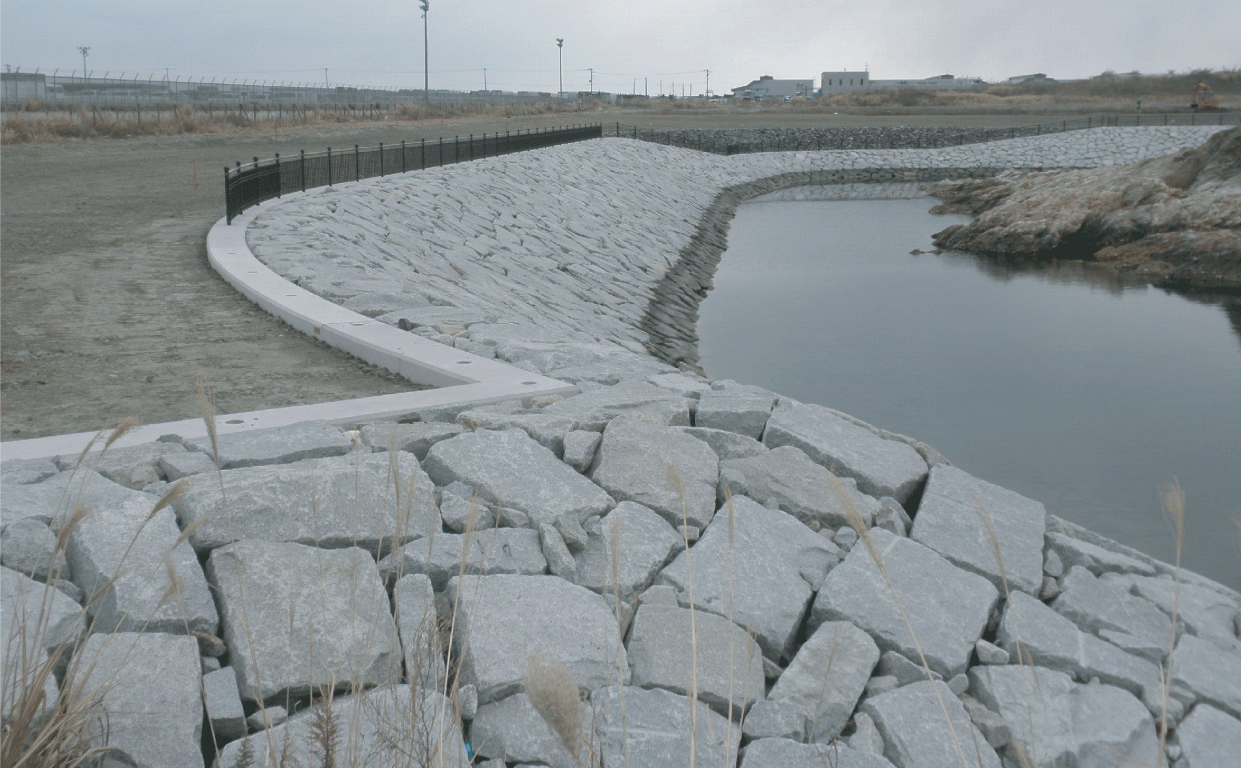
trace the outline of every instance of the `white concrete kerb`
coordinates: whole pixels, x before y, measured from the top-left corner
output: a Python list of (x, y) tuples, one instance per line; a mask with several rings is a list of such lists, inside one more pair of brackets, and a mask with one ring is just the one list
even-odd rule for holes
[[(519, 398), (578, 393), (576, 386), (493, 360), (464, 352), (357, 314), (296, 286), (259, 262), (246, 244), (246, 229), (259, 213), (279, 203), (311, 193), (297, 193), (238, 215), (230, 226), (223, 217), (210, 229), (207, 240), (208, 260), (216, 271), (244, 296), (298, 330), (369, 363), (382, 366), (418, 384), (431, 385), (434, 389), (216, 416), (217, 434), (228, 434), (289, 425), (313, 420), (342, 425), (396, 419), (425, 408), (481, 405)], [(95, 431), (3, 442), (3, 460), (42, 458), (79, 453), (96, 435)], [(173, 433), (187, 439), (207, 436), (206, 423), (200, 418), (145, 425), (128, 432), (114, 443), (115, 447), (141, 445)]]

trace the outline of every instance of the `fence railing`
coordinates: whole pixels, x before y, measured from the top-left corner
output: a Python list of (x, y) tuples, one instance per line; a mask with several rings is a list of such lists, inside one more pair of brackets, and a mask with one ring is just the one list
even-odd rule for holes
[(601, 137), (604, 133), (602, 123), (569, 127), (488, 134), (431, 141), (424, 140), (366, 147), (355, 146), (351, 149), (308, 153), (302, 150), (296, 157), (283, 158), (279, 155), (267, 160), (257, 158), (245, 165), (238, 161), (235, 168), (225, 167), (225, 202), (227, 223), (247, 208), (286, 193), (443, 165)]
[(1100, 127), (1191, 125), (1223, 125), (1241, 123), (1241, 116), (1234, 113), (1143, 113), (1090, 116), (1072, 120), (1008, 127), (983, 127), (971, 128), (891, 126), (751, 129), (656, 129), (618, 123), (608, 126), (613, 135), (723, 155), (758, 152), (828, 150), (936, 148)]

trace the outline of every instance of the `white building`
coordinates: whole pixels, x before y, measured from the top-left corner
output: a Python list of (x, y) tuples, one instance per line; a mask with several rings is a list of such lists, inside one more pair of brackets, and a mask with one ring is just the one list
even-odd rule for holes
[(747, 85), (732, 89), (733, 98), (743, 100), (781, 99), (790, 98), (800, 95), (804, 98), (808, 98), (814, 95), (814, 82), (813, 77), (800, 79), (775, 79), (769, 75), (765, 75)]
[(878, 80), (872, 79), (868, 71), (823, 71), (821, 83), (821, 95), (828, 96), (837, 94), (895, 88), (904, 88), (920, 90), (960, 90), (973, 88), (983, 84), (982, 80), (975, 78), (957, 78), (950, 74), (921, 79)]

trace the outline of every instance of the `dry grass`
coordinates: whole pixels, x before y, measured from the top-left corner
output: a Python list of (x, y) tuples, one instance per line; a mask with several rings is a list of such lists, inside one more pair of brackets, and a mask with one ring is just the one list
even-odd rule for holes
[(448, 104), (442, 105), (403, 104), (379, 108), (375, 105), (347, 105), (332, 107), (253, 107), (249, 105), (214, 106), (165, 104), (119, 109), (79, 106), (45, 112), (32, 107), (6, 114), (0, 129), (0, 144), (46, 143), (74, 139), (122, 138), (200, 134), (209, 135), (233, 135), (263, 131), (277, 133), (281, 130), (346, 123), (387, 122), (410, 122), (467, 117), (516, 117), (578, 111), (568, 104), (548, 102), (495, 105)]

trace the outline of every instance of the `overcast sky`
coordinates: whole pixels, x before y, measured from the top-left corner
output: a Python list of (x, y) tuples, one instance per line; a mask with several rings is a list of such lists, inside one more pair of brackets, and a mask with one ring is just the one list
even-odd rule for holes
[[(594, 67), (594, 89), (626, 93), (647, 87), (652, 95), (690, 86), (701, 94), (710, 69), (710, 90), (724, 94), (766, 73), (778, 78), (813, 78), (817, 87), (822, 70), (868, 68), (874, 78), (918, 78), (948, 73), (994, 80), (1039, 71), (1060, 79), (1087, 77), (1105, 70), (1159, 72), (1241, 67), (1241, 4), (1232, 0), (1036, 0), (1020, 3), (991, 0), (870, 0), (866, 3), (822, 0), (431, 0), (429, 24), (430, 86), (471, 91), (486, 85), (492, 89), (555, 91), (558, 87), (557, 37), (563, 38), (564, 89), (587, 90)], [(82, 71), (78, 46), (90, 46), (87, 67), (96, 74), (175, 78), (310, 82), (338, 84), (421, 86), (423, 78), (423, 26), (417, 0), (360, 0), (356, 2), (235, 0), (1, 0), (0, 7), (0, 62), (23, 71)]]

